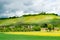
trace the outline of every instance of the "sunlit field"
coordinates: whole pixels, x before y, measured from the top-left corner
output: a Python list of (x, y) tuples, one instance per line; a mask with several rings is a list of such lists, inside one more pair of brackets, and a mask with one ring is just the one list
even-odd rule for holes
[(0, 33), (0, 40), (60, 40), (60, 32), (3, 32), (5, 33)]
[(51, 37), (53, 36), (36, 36), (24, 35), (17, 35), (13, 34), (15, 35), (9, 34), (0, 34), (0, 40), (60, 40), (60, 37), (58, 35), (57, 37), (55, 36)]
[(24, 35), (29, 35), (40, 36), (60, 36), (60, 32), (4, 32), (4, 34), (10, 34), (21, 35), (21, 34)]

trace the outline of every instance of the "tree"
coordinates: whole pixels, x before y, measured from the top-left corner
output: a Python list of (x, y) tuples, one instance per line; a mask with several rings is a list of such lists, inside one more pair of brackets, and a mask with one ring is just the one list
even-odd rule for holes
[(53, 25), (52, 24), (48, 24), (48, 30), (51, 31), (53, 29)]
[(46, 15), (46, 12), (42, 12), (40, 13), (38, 14), (40, 15)]
[(47, 28), (48, 25), (45, 23), (43, 24), (42, 25), (43, 28)]
[(40, 31), (41, 29), (41, 27), (39, 26), (34, 26), (33, 29), (35, 31)]
[(8, 17), (11, 18), (19, 18), (16, 16), (12, 16), (14, 17)]

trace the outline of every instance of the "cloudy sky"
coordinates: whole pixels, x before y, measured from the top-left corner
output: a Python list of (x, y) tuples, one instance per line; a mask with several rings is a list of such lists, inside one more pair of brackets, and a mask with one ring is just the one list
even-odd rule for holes
[(17, 16), (22, 16), (20, 15), (31, 13), (31, 14), (34, 13), (38, 13), (43, 11), (46, 12), (51, 12), (55, 13), (60, 14), (60, 0), (0, 0), (0, 17), (4, 17)]

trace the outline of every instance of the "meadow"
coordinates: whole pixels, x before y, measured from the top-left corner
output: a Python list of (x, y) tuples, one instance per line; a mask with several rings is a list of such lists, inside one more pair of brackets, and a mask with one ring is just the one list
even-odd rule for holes
[[(56, 32), (56, 33), (49, 33), (49, 32), (48, 33), (46, 32), (44, 33), (44, 32), (4, 32), (4, 33), (0, 33), (0, 40), (60, 40), (60, 33), (59, 32), (58, 33)], [(54, 36), (56, 34), (57, 36)], [(43, 34), (41, 35), (41, 33)], [(29, 34), (28, 36), (27, 34)], [(52, 36), (50, 36), (52, 34)], [(34, 33), (34, 36), (33, 33)], [(21, 33), (23, 33), (21, 34)], [(26, 34), (26, 33), (28, 33)], [(38, 34), (40, 34), (38, 35)], [(49, 34), (47, 35), (47, 34)], [(45, 34), (45, 35), (44, 35)], [(58, 34), (59, 34), (59, 35)], [(49, 35), (49, 36), (48, 36)]]

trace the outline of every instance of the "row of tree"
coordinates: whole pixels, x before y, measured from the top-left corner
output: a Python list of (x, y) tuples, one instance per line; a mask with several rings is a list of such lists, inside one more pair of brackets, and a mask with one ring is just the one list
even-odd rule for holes
[(4, 26), (6, 25), (3, 26), (0, 26), (0, 32), (18, 32), (22, 31), (20, 32), (32, 31), (41, 31), (41, 28), (47, 28), (46, 32), (48, 29), (49, 31), (54, 30), (55, 26), (51, 25), (53, 24), (47, 24), (45, 23), (41, 25), (36, 25), (38, 24), (34, 25), (29, 24), (31, 25), (27, 24), (23, 25), (25, 24), (21, 24), (15, 25), (17, 24), (13, 25)]
[[(58, 16), (58, 14), (52, 13), (40, 12), (42, 13), (34, 14), (23, 15), (20, 17), (32, 16), (43, 15), (54, 15)], [(19, 18), (18, 16), (12, 16), (14, 17), (4, 18), (0, 18), (0, 20), (8, 19)]]
[(29, 16), (33, 16), (42, 15), (53, 15), (58, 16), (58, 14), (52, 13), (40, 12), (42, 13), (34, 14), (23, 15), (23, 17)]

